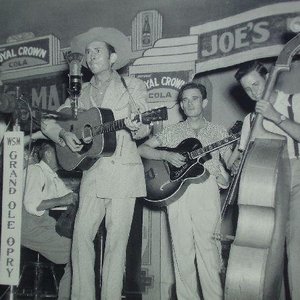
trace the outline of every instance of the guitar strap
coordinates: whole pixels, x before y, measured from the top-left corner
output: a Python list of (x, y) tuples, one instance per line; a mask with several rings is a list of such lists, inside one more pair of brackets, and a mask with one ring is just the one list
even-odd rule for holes
[(124, 78), (124, 77), (121, 76), (121, 80), (123, 84), (123, 86), (124, 86), (127, 91), (128, 89), (125, 79)]
[(130, 92), (129, 91), (128, 87), (124, 78), (124, 77), (121, 76), (121, 80), (129, 96), (130, 103), (131, 109), (132, 107), (132, 112), (137, 113), (135, 114), (139, 114), (140, 112), (139, 108), (133, 98)]

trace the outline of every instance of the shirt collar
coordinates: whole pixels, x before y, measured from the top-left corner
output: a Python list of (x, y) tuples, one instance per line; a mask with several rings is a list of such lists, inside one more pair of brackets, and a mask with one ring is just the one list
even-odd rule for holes
[[(188, 128), (194, 131), (194, 130), (191, 126), (189, 121), (188, 120), (187, 118), (185, 121), (185, 122)], [(203, 117), (204, 123), (205, 125), (200, 129), (199, 130), (199, 131), (205, 128), (206, 128), (206, 126), (208, 122), (205, 117)]]
[(52, 177), (54, 178), (58, 177), (57, 173), (52, 170), (49, 165), (42, 160), (39, 163), (40, 167)]
[[(117, 74), (116, 71), (113, 70), (110, 77), (106, 80), (107, 81), (101, 82), (101, 84), (100, 89), (103, 86), (108, 86), (111, 81), (116, 78), (117, 78)], [(99, 89), (99, 85), (97, 85), (96, 80), (94, 75), (89, 82), (94, 88)]]

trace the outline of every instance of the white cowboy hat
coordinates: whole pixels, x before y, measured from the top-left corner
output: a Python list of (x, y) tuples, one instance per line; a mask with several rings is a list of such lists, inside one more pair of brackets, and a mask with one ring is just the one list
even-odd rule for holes
[[(131, 53), (130, 44), (128, 39), (123, 33), (118, 30), (114, 28), (94, 27), (85, 32), (74, 37), (71, 41), (71, 52), (75, 52), (80, 53), (84, 55), (86, 47), (90, 42), (96, 41), (105, 42), (110, 45), (114, 48), (117, 55), (117, 61), (113, 64), (112, 68), (117, 70), (125, 66), (130, 61)], [(83, 61), (83, 65), (87, 67), (85, 59)]]

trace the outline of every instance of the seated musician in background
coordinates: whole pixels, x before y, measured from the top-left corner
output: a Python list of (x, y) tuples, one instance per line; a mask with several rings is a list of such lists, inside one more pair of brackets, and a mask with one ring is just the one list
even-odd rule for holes
[[(223, 299), (223, 294), (219, 275), (220, 269), (220, 255), (217, 243), (212, 237), (215, 231), (217, 222), (220, 217), (220, 197), (218, 183), (224, 186), (229, 186), (222, 174), (222, 166), (220, 156), (226, 163), (232, 152), (228, 146), (211, 153), (212, 158), (204, 163), (206, 171), (202, 177), (193, 179), (184, 194), (177, 200), (167, 206), (168, 218), (170, 226), (175, 274), (177, 298), (180, 300), (185, 299), (195, 300), (200, 298), (198, 279), (199, 277), (203, 296), (205, 300)], [(226, 128), (208, 121), (203, 116), (203, 111), (207, 103), (206, 87), (202, 85), (192, 82), (182, 87), (178, 95), (178, 102), (187, 120), (166, 127), (162, 131), (149, 139), (138, 148), (141, 156), (149, 159), (164, 160), (177, 167), (185, 165), (185, 157), (178, 153), (157, 149), (157, 147), (175, 147), (187, 138), (195, 138), (201, 141), (202, 145), (206, 146), (223, 139), (228, 136)]]
[[(281, 91), (274, 90), (271, 95), (270, 101), (261, 100), (262, 98), (268, 74), (267, 69), (257, 61), (245, 63), (236, 73), (235, 77), (240, 83), (248, 95), (252, 100), (257, 101), (255, 111), (264, 117), (263, 124), (264, 128), (268, 131), (283, 135), (287, 137), (287, 145), (290, 162), (291, 172), (291, 180), (290, 203), (287, 227), (286, 237), (288, 261), (288, 272), (290, 291), (293, 299), (300, 299), (300, 287), (299, 283), (300, 273), (300, 182), (300, 160), (299, 156), (300, 128), (300, 94), (288, 95)], [(245, 118), (241, 134), (241, 138), (239, 148), (239, 153), (235, 151), (231, 160), (235, 160), (232, 167), (233, 174), (239, 168), (240, 154), (244, 151), (248, 141), (251, 123), (254, 119), (255, 113), (250, 113)]]
[(55, 231), (56, 220), (49, 216), (49, 209), (59, 206), (65, 206), (77, 202), (77, 195), (67, 188), (63, 182), (56, 173), (58, 166), (55, 149), (51, 142), (44, 142), (39, 149), (38, 154), (40, 162), (32, 161), (32, 156), (25, 147), (25, 168), (27, 159), (30, 164), (24, 174), (25, 181), (24, 188), (24, 202), (22, 218), (21, 245), (38, 252), (54, 263), (59, 264), (66, 264), (65, 271), (59, 285), (59, 290), (58, 299), (63, 300), (70, 299), (71, 281), (70, 255), (71, 249), (71, 240), (61, 236)]
[[(110, 300), (121, 299), (126, 251), (133, 215), (136, 197), (141, 197), (146, 195), (144, 174), (142, 162), (137, 150), (135, 139), (140, 139), (149, 134), (149, 127), (130, 119), (133, 113), (143, 112), (147, 110), (146, 100), (147, 96), (146, 86), (141, 80), (126, 76), (122, 77), (115, 71), (128, 64), (130, 57), (130, 46), (127, 37), (117, 29), (97, 27), (75, 37), (71, 42), (71, 51), (85, 54), (84, 65), (88, 67), (94, 75), (91, 80), (83, 85), (79, 101), (79, 108), (85, 110), (95, 107), (105, 108), (113, 111), (115, 120), (125, 118), (125, 124), (127, 128), (116, 132), (116, 149), (112, 156), (102, 157), (88, 170), (84, 171), (81, 183), (79, 207), (76, 218), (73, 236), (72, 255), (73, 276), (72, 283), (72, 300), (79, 300), (85, 299), (90, 300), (95, 299), (95, 276), (94, 272), (95, 254), (93, 242), (100, 224), (105, 216), (106, 237), (102, 279), (101, 299)], [(72, 132), (67, 131), (54, 122), (45, 121), (42, 129), (45, 135), (75, 152), (79, 152), (83, 146), (77, 136)], [(67, 99), (63, 107), (70, 107), (70, 99)]]

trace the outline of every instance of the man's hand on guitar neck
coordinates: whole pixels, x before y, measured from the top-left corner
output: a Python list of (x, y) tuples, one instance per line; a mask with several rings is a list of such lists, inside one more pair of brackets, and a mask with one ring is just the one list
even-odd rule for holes
[(150, 130), (149, 126), (144, 124), (141, 122), (136, 120), (136, 116), (133, 112), (131, 115), (131, 116), (125, 119), (124, 122), (126, 126), (130, 131), (133, 139), (137, 140), (149, 135), (150, 131)]
[(126, 126), (129, 130), (134, 132), (138, 130), (139, 130), (140, 126), (141, 128), (142, 123), (134, 119), (135, 115), (133, 113), (130, 118), (125, 118), (124, 122)]
[(71, 150), (71, 151), (75, 152), (79, 152), (82, 148), (83, 146), (80, 141), (74, 133), (67, 131), (63, 129), (59, 132), (59, 136), (63, 139), (65, 143)]

